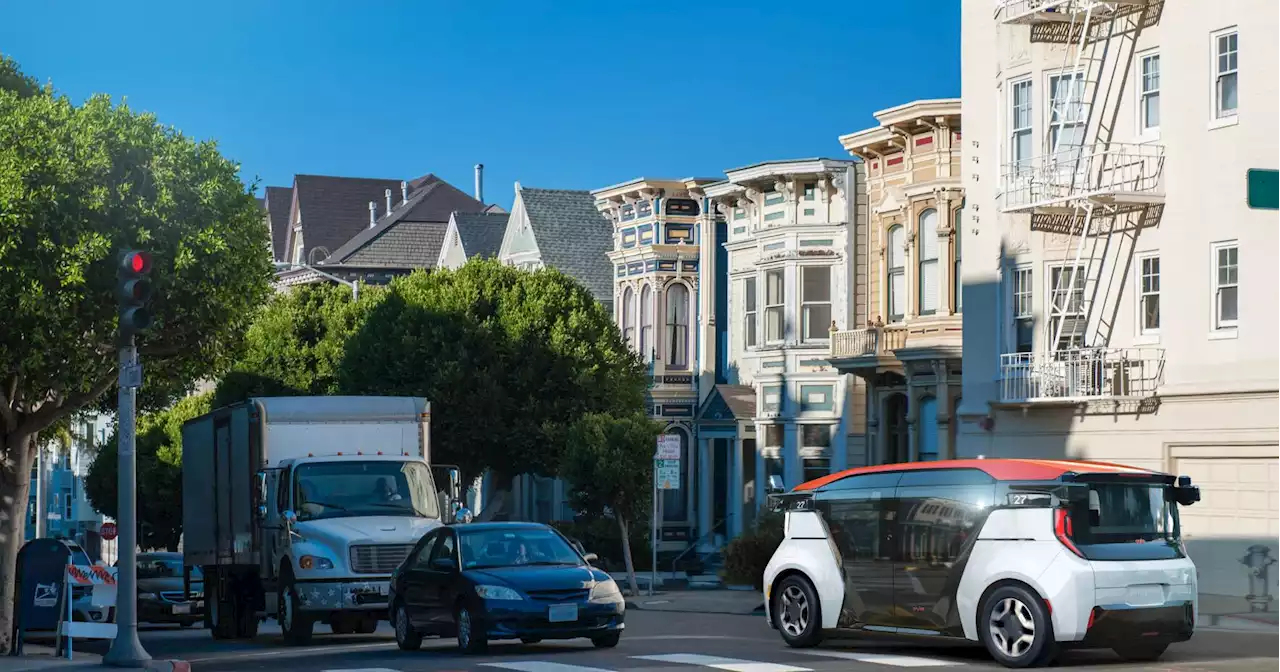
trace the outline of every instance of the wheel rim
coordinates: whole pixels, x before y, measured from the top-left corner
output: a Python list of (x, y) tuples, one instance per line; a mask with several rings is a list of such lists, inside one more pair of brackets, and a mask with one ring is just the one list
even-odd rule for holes
[(465, 647), (469, 646), (471, 638), (471, 619), (468, 609), (462, 608), (459, 613), (457, 626), (458, 630), (458, 640), (461, 646)]
[(992, 640), (1003, 654), (1011, 658), (1018, 658), (1028, 653), (1035, 639), (1036, 627), (1034, 615), (1026, 604), (1017, 598), (1008, 597), (999, 601), (991, 612), (989, 627)]
[(397, 609), (396, 628), (396, 637), (402, 643), (407, 641), (408, 637), (408, 622), (407, 615), (403, 606), (401, 606)]
[(792, 585), (786, 587), (780, 596), (779, 605), (779, 620), (783, 631), (793, 637), (798, 637), (804, 633), (809, 623), (810, 607), (807, 597), (798, 586)]

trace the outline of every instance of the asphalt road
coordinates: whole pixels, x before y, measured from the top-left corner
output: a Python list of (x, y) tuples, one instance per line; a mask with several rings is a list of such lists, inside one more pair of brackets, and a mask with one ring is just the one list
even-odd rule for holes
[[(627, 614), (627, 629), (617, 649), (596, 651), (587, 640), (529, 645), (497, 642), (482, 656), (464, 656), (455, 651), (453, 640), (427, 640), (420, 652), (399, 652), (387, 625), (372, 635), (332, 636), (320, 625), (312, 646), (284, 647), (273, 621), (265, 622), (258, 638), (250, 642), (214, 642), (207, 631), (147, 627), (141, 635), (146, 649), (157, 659), (174, 658), (188, 660), (196, 672), (221, 672), (257, 670), (324, 672), (459, 672), (464, 670), (478, 672), (600, 672), (619, 671), (654, 672), (862, 672), (884, 672), (903, 667), (965, 667), (975, 669), (1001, 669), (979, 648), (861, 640), (830, 642), (811, 652), (789, 649), (761, 617), (636, 611)], [(1276, 671), (1280, 638), (1275, 634), (1200, 630), (1191, 641), (1172, 646), (1160, 661), (1146, 665), (1125, 664), (1108, 651), (1066, 652), (1057, 667), (1200, 672)], [(85, 642), (87, 650), (98, 646)]]

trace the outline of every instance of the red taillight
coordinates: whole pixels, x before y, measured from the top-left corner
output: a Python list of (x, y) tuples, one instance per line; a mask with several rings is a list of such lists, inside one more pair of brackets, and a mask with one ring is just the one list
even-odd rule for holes
[(1091, 609), (1086, 629), (1087, 631), (1093, 627), (1097, 611), (1097, 607)]
[(1080, 557), (1084, 557), (1083, 553), (1081, 552), (1071, 539), (1073, 530), (1071, 518), (1067, 510), (1059, 508), (1055, 510), (1054, 532), (1058, 540), (1070, 551)]

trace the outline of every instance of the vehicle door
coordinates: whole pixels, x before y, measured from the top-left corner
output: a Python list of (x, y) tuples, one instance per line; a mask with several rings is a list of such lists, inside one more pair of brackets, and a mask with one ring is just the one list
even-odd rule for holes
[(424, 574), (424, 599), (426, 606), (427, 619), (432, 630), (438, 631), (453, 623), (453, 595), (459, 576), (459, 563), (456, 532), (447, 528), (438, 533), (439, 541), (432, 549)]
[(995, 480), (983, 471), (975, 469), (931, 469), (904, 472), (896, 490), (897, 526), (894, 549), (894, 599), (900, 627), (952, 634), (962, 632), (955, 608), (956, 593), (972, 547), (995, 495)]
[(275, 496), (275, 501), (268, 515), (270, 523), (269, 527), (264, 527), (264, 532), (272, 541), (270, 550), (272, 566), (271, 576), (274, 576), (281, 564), (281, 558), (288, 556), (291, 543), (289, 528), (284, 519), (284, 512), (291, 510), (290, 485), (294, 468), (291, 465), (267, 474), (268, 484), (272, 480), (274, 472)]
[(427, 569), (432, 550), (439, 540), (440, 536), (438, 532), (432, 532), (425, 536), (411, 553), (406, 562), (405, 569), (397, 588), (411, 622), (418, 628), (425, 628), (429, 621), (428, 583), (429, 579)]
[(887, 472), (860, 475), (842, 479), (824, 488), (817, 498), (818, 509), (822, 513), (841, 558), (845, 590), (844, 606), (839, 620), (842, 627), (881, 626), (892, 625), (894, 601), (893, 596), (893, 563), (891, 551), (893, 540), (895, 503), (892, 497), (901, 473)]

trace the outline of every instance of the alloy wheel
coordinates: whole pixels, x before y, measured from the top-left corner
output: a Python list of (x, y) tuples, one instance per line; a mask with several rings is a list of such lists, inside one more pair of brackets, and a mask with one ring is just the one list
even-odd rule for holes
[(1034, 616), (1029, 606), (1017, 598), (1007, 597), (998, 602), (990, 613), (989, 629), (992, 640), (1004, 655), (1015, 659), (1026, 655), (1035, 641), (1036, 627)]
[(780, 624), (785, 633), (794, 637), (799, 637), (805, 632), (809, 623), (810, 609), (806, 594), (796, 585), (787, 585), (780, 597), (779, 604), (780, 608), (779, 615)]
[(468, 609), (461, 608), (458, 615), (457, 624), (457, 636), (459, 644), (463, 648), (469, 648), (471, 641), (471, 616)]

